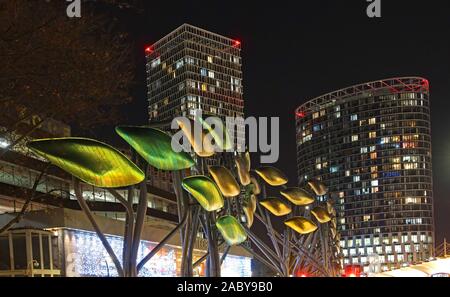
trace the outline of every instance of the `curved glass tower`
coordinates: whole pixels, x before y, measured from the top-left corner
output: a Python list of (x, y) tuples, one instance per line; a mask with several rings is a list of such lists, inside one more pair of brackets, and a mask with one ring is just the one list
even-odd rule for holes
[(340, 231), (344, 265), (363, 265), (366, 272), (391, 269), (430, 258), (433, 254), (434, 235), (429, 87), (427, 79), (416, 77), (386, 79), (362, 84), (329, 93), (311, 100), (300, 106), (296, 111), (297, 157), (299, 183), (312, 178), (322, 179), (329, 188), (329, 194), (319, 199), (332, 200), (336, 204), (338, 227)]

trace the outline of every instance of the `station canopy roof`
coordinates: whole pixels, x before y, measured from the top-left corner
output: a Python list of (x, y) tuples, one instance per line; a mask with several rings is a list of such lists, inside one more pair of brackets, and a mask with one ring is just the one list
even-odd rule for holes
[(429, 277), (439, 275), (443, 275), (447, 274), (450, 275), (450, 258), (439, 258), (428, 262), (424, 262), (420, 264), (410, 266), (395, 270), (383, 272), (378, 274), (373, 275), (376, 277)]

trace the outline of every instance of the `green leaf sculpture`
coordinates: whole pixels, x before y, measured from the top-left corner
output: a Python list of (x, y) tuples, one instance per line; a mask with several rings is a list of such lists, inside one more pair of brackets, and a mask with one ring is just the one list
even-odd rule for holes
[(174, 151), (172, 148), (170, 135), (158, 129), (148, 127), (128, 126), (116, 126), (116, 131), (130, 146), (134, 148), (139, 155), (143, 158), (152, 166), (158, 169), (171, 171), (176, 170), (180, 170), (189, 168), (193, 166), (195, 162), (190, 155), (182, 150), (180, 145), (176, 144), (179, 152)]
[(142, 182), (145, 178), (144, 173), (122, 153), (114, 148), (104, 143), (91, 139), (83, 138), (70, 137), (66, 138), (41, 139), (30, 141), (27, 145), (32, 151), (48, 160), (52, 163), (83, 181), (91, 185), (104, 188), (113, 188), (130, 186)]
[(292, 203), (295, 205), (300, 206), (304, 206), (312, 204), (315, 200), (313, 196), (304, 190), (299, 188), (288, 188), (280, 191), (281, 195), (282, 195)]
[(274, 167), (268, 166), (264, 167), (261, 167), (254, 171), (267, 183), (272, 186), (279, 186), (284, 185), (288, 182), (288, 178), (281, 171)]
[(196, 116), (196, 120), (202, 124), (203, 128), (207, 130), (214, 140), (217, 147), (224, 151), (231, 150), (233, 147), (233, 142), (229, 134), (227, 129), (220, 118), (216, 117), (210, 117), (206, 120), (199, 116)]
[(216, 225), (219, 231), (223, 237), (227, 244), (231, 246), (240, 244), (247, 239), (247, 235), (245, 230), (238, 220), (235, 217), (228, 215), (220, 217), (217, 221)]
[(205, 176), (201, 175), (185, 177), (182, 182), (182, 187), (194, 197), (205, 210), (210, 211), (214, 211), (222, 208), (224, 204), (224, 200), (222, 195), (217, 185), (209, 178)]

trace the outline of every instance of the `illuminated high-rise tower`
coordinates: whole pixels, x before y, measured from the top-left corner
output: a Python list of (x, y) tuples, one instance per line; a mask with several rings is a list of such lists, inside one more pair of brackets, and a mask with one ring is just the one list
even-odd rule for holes
[[(145, 50), (147, 61), (147, 83), (148, 87), (149, 115), (150, 121), (169, 121), (178, 116), (184, 116), (194, 118), (199, 109), (204, 116), (233, 117), (243, 117), (243, 107), (244, 109), (240, 47), (240, 42), (184, 23), (179, 27), (152, 45), (148, 46)], [(234, 141), (244, 136), (243, 127), (238, 125)], [(158, 180), (162, 180), (160, 186), (165, 188), (164, 175)]]
[(403, 264), (425, 260), (433, 255), (434, 234), (431, 147), (429, 84), (426, 79), (415, 77), (406, 77), (381, 80), (353, 86), (326, 94), (308, 101), (296, 110), (297, 152), (297, 160), (300, 183), (312, 178), (321, 179), (329, 188), (329, 195), (320, 198), (330, 199), (336, 203), (338, 228), (341, 235), (341, 243), (344, 259), (344, 265), (364, 265), (367, 272), (369, 260), (378, 258), (383, 269), (398, 267)]

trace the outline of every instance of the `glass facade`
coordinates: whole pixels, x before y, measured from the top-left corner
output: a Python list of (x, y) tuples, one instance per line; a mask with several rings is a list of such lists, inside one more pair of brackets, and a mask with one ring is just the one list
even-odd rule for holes
[[(179, 27), (152, 45), (146, 48), (148, 100), (149, 106), (149, 121), (171, 121), (174, 117), (182, 116), (194, 119), (200, 110), (203, 117), (216, 116), (225, 121), (225, 117), (237, 117), (234, 141), (236, 145), (243, 142), (245, 135), (243, 121), (244, 109), (240, 46), (240, 42), (196, 27), (186, 24)], [(156, 186), (171, 192), (171, 176), (164, 172), (153, 169), (151, 183)], [(207, 163), (215, 163), (215, 160), (211, 159)], [(170, 131), (170, 127), (166, 126), (166, 130)]]
[[(2, 185), (10, 185), (19, 188), (32, 189), (35, 179), (39, 176), (39, 172), (30, 168), (7, 162), (0, 161), (0, 192), (3, 188)], [(76, 200), (74, 191), (72, 186), (68, 179), (61, 178), (65, 175), (60, 171), (60, 177), (50, 174), (43, 177), (42, 181), (37, 187), (37, 192), (62, 199), (67, 199)], [(168, 214), (177, 215), (177, 209), (176, 200), (157, 196), (151, 193), (147, 193), (148, 207)], [(83, 196), (87, 201), (106, 202), (118, 203), (117, 199), (107, 190), (99, 188), (86, 184), (82, 184), (82, 190)], [(94, 211), (96, 214), (115, 219), (125, 219), (125, 212), (102, 212)], [(20, 202), (15, 202), (13, 209), (7, 209), (10, 211), (18, 211), (22, 206)], [(35, 202), (31, 207), (32, 210), (43, 208), (45, 206)], [(117, 191), (124, 196), (128, 195), (126, 189)], [(136, 194), (133, 202), (138, 204), (138, 198)], [(0, 214), (2, 212), (0, 206)]]
[(430, 120), (429, 84), (426, 79), (414, 77), (407, 78), (396, 78), (362, 84), (333, 92), (309, 101), (296, 109), (297, 158), (299, 183), (304, 183), (307, 179), (318, 178), (325, 182), (329, 189), (329, 194), (318, 199), (332, 200), (336, 206), (344, 260), (344, 264), (359, 264), (368, 267), (370, 255), (380, 255), (381, 269), (390, 269), (408, 263), (424, 260), (432, 256), (434, 237), (432, 177)]
[(181, 26), (151, 46), (146, 49), (149, 113), (151, 121), (170, 120), (177, 116), (194, 116), (195, 110), (201, 109), (204, 115), (233, 116), (243, 116), (243, 97), (240, 46), (237, 41), (186, 24)]

